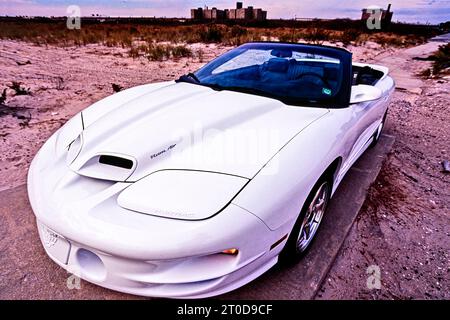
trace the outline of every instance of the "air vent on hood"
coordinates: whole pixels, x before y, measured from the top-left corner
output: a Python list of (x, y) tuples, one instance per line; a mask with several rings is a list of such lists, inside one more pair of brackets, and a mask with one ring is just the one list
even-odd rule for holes
[(122, 168), (127, 169), (131, 169), (133, 166), (133, 161), (131, 160), (115, 156), (107, 155), (101, 155), (99, 158), (99, 163), (108, 165)]
[(93, 156), (87, 159), (82, 157), (77, 161), (83, 164), (80, 166), (76, 165), (76, 161), (71, 164), (71, 169), (78, 174), (88, 177), (113, 181), (119, 181), (124, 182), (132, 175), (137, 166), (137, 161), (134, 157), (123, 154), (102, 152), (102, 153), (93, 155)]

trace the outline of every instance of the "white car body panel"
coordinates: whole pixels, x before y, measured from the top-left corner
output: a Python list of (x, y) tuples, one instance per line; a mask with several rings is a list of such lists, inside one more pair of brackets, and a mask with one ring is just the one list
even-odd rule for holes
[[(244, 178), (225, 174), (218, 174), (201, 171), (179, 170), (163, 170), (152, 174), (138, 182), (132, 185), (120, 194), (117, 200), (118, 205), (126, 209), (149, 214), (156, 211), (158, 216), (195, 220), (200, 220), (208, 218), (218, 213), (227, 206), (230, 200), (246, 185), (249, 180)], [(208, 195), (208, 201), (198, 201), (199, 196)], [(173, 201), (173, 194), (178, 194), (177, 201)], [(147, 198), (146, 202), (141, 201)]]
[[(83, 134), (84, 144), (80, 155), (71, 165), (71, 169), (83, 175), (99, 178), (107, 178), (98, 168), (89, 166), (90, 160), (100, 154), (115, 154), (129, 156), (136, 159), (137, 167), (123, 180), (129, 182), (136, 181), (153, 172), (166, 169), (181, 169), (211, 171), (252, 178), (269, 159), (291, 138), (315, 120), (329, 111), (325, 109), (305, 108), (300, 113), (296, 107), (287, 107), (277, 100), (229, 91), (218, 92), (205, 87), (182, 83), (174, 84), (170, 83), (163, 87), (159, 86), (156, 90), (152, 86), (147, 87), (148, 91), (129, 101), (125, 98), (120, 106), (113, 107), (109, 113), (102, 112), (100, 118), (91, 115), (90, 108), (83, 112), (85, 127)], [(273, 137), (263, 154), (253, 161), (214, 161), (207, 157), (199, 157), (195, 155), (212, 154), (216, 152), (217, 138), (214, 133), (225, 135), (234, 133), (243, 137), (234, 141), (233, 150), (244, 152), (252, 148), (253, 140), (251, 133), (267, 132), (268, 137), (273, 132)], [(180, 153), (181, 160), (177, 157), (172, 157), (170, 152), (151, 158), (174, 144), (173, 152)], [(206, 137), (202, 138), (200, 144), (195, 141), (195, 136), (199, 130), (205, 132)], [(185, 137), (193, 137), (189, 142)]]
[[(139, 295), (178, 298), (197, 298), (213, 296), (238, 288), (259, 276), (275, 264), (303, 204), (314, 185), (324, 172), (334, 164), (333, 178), (333, 193), (350, 167), (368, 147), (387, 110), (394, 83), (385, 67), (373, 66), (385, 74), (376, 85), (383, 93), (380, 99), (336, 109), (289, 106), (277, 100), (238, 92), (221, 91), (186, 83), (167, 82), (141, 86), (121, 92), (96, 103), (73, 118), (47, 141), (33, 160), (28, 174), (28, 190), (30, 202), (38, 223), (40, 238), (49, 257), (62, 267), (86, 280), (111, 289)], [(218, 138), (230, 133), (239, 137), (234, 143), (234, 156), (247, 152), (252, 155), (255, 140), (245, 132), (267, 133), (263, 150), (256, 159), (244, 157), (238, 161), (212, 161), (203, 158), (175, 156), (201, 152), (207, 154), (217, 152)], [(132, 163), (127, 168), (100, 164), (100, 156), (118, 156)], [(198, 127), (214, 133), (188, 143), (182, 138), (194, 136)], [(222, 250), (239, 249), (236, 255), (223, 254)]]

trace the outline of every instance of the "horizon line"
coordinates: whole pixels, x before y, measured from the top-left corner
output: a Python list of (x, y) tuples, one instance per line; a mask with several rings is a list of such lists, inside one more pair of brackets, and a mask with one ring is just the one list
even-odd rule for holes
[[(223, 22), (228, 20), (195, 20), (189, 17), (178, 17), (156, 16), (137, 16), (133, 15), (129, 16), (122, 15), (118, 16), (88, 15), (90, 16), (81, 16), (80, 19), (93, 18), (136, 18), (159, 19), (168, 19), (187, 20), (209, 22)], [(267, 21), (310, 21), (319, 20), (323, 21), (342, 20), (347, 20), (358, 21), (362, 19), (353, 19), (349, 17), (323, 18), (306, 18), (275, 18), (265, 20)], [(0, 15), (0, 18), (47, 18), (51, 19), (58, 18), (67, 18), (70, 16), (64, 15), (60, 16), (20, 15)], [(450, 22), (450, 20), (443, 21), (433, 24), (429, 22), (422, 22), (418, 21), (414, 22), (410, 22), (398, 20), (394, 21), (391, 23), (409, 24), (416, 25), (425, 25), (436, 26)]]

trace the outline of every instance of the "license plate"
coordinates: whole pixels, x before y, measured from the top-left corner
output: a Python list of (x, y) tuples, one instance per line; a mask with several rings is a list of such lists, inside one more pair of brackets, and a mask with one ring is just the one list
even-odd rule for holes
[(67, 264), (71, 246), (69, 241), (44, 225), (38, 222), (39, 235), (43, 244), (44, 248), (49, 256), (55, 260), (63, 264)]

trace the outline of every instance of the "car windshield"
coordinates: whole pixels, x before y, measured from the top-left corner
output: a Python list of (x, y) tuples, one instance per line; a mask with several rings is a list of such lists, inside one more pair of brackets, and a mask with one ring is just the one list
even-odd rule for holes
[(217, 90), (228, 90), (249, 93), (274, 98), (293, 105), (319, 105), (332, 103), (341, 92), (343, 84), (343, 60), (337, 49), (306, 45), (263, 43), (251, 43), (232, 50), (209, 63), (193, 74), (189, 75), (191, 82), (210, 87)]

